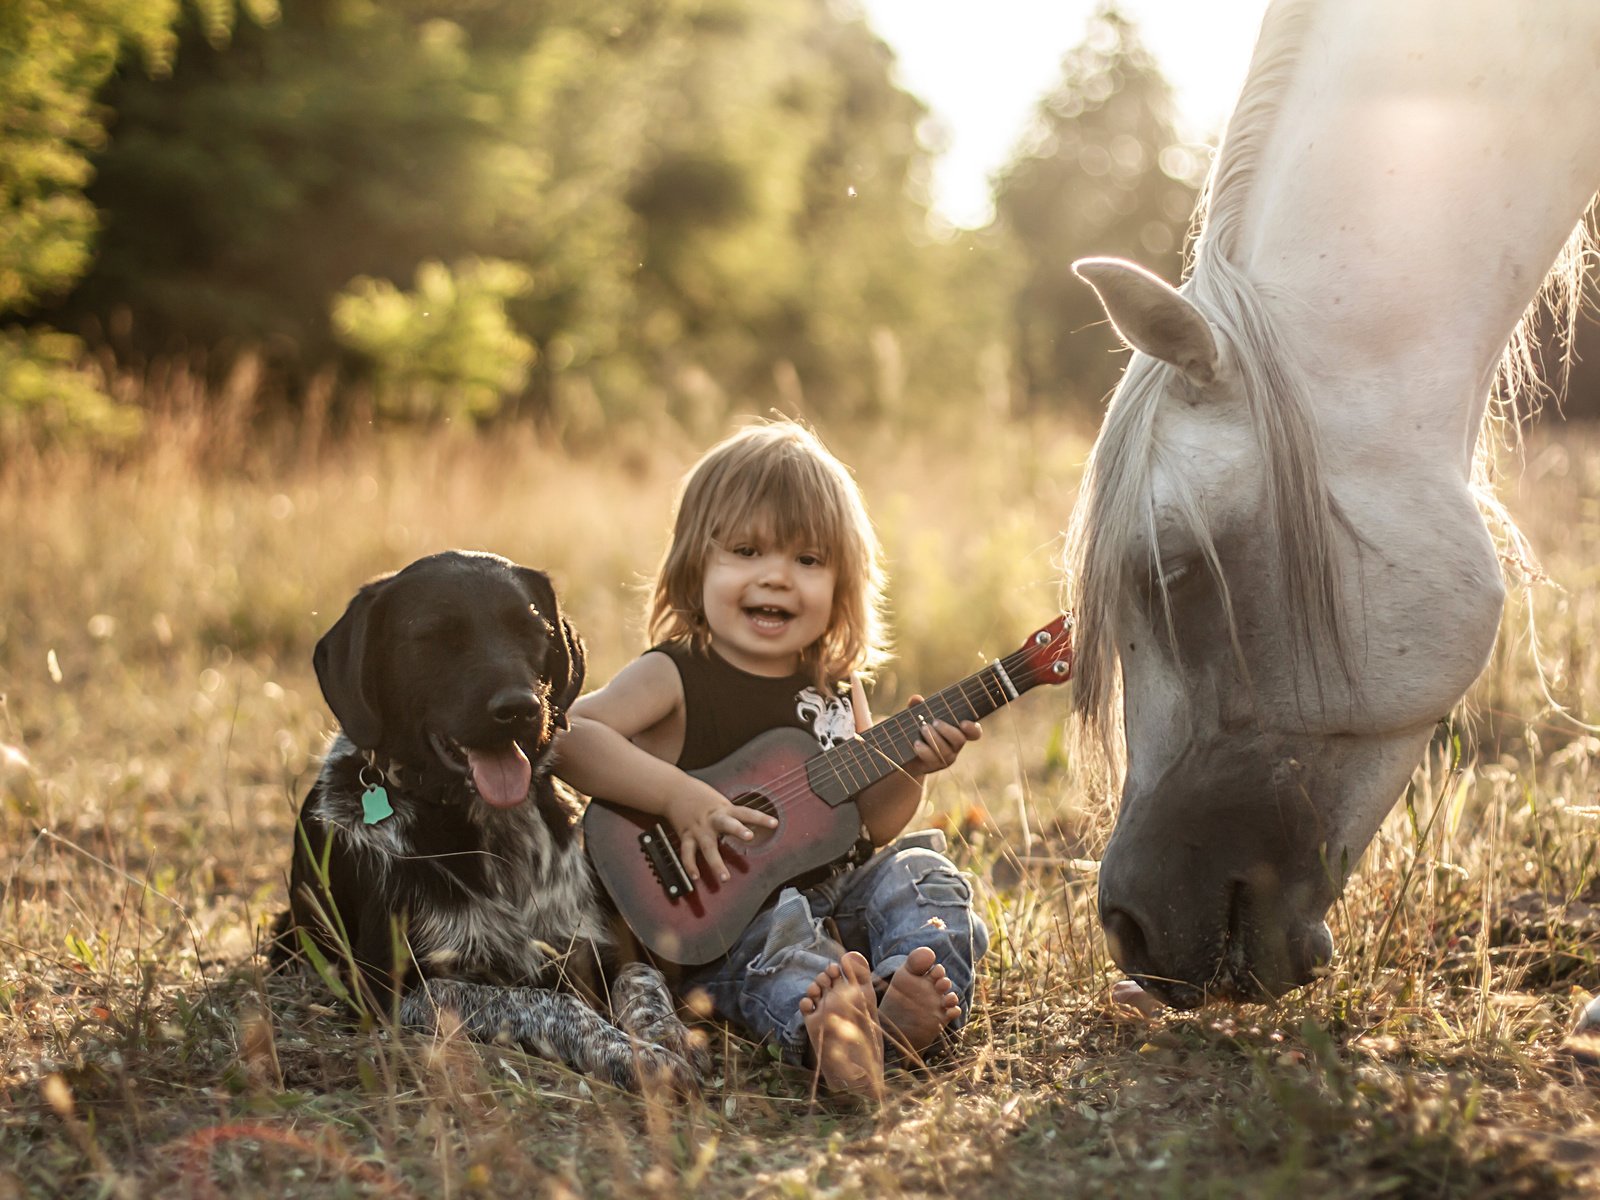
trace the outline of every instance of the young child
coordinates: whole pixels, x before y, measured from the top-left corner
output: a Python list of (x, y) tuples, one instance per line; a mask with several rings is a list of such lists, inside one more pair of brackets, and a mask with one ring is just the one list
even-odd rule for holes
[[(884, 580), (876, 538), (852, 475), (807, 429), (779, 421), (745, 429), (710, 449), (688, 474), (678, 506), (672, 538), (655, 579), (648, 626), (655, 646), (573, 707), (556, 769), (574, 787), (665, 818), (679, 838), (685, 867), (694, 880), (705, 870), (727, 880), (718, 839), (745, 839), (777, 819), (734, 803), (686, 772), (714, 764), (765, 731), (790, 724), (815, 733), (822, 750), (872, 725), (859, 674), (884, 658), (880, 611)], [(974, 967), (988, 947), (988, 931), (972, 909), (970, 884), (945, 856), (939, 833), (897, 839), (920, 805), (923, 776), (950, 765), (980, 726), (939, 721), (925, 725), (913, 762), (858, 795), (863, 837), (850, 859), (784, 888), (723, 958), (688, 972), (680, 990), (707, 994), (716, 1014), (776, 1043), (791, 1061), (813, 1060), (826, 1088), (876, 1097), (882, 1093), (885, 1052), (915, 1060), (963, 1024), (970, 1009)]]

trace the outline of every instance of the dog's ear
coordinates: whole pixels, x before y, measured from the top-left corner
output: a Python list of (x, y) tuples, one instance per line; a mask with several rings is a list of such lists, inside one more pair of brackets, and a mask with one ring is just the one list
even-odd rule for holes
[(586, 653), (582, 640), (572, 623), (561, 614), (552, 583), (545, 572), (519, 566), (514, 569), (530, 593), (535, 607), (552, 627), (554, 658), (548, 669), (552, 690), (552, 702), (556, 724), (563, 729), (568, 726), (567, 711), (580, 695), (585, 677)]
[(318, 642), (313, 653), (313, 664), (324, 697), (348, 738), (360, 749), (375, 749), (383, 738), (383, 724), (374, 684), (374, 664), (370, 661), (369, 646), (377, 645), (378, 603), (390, 577), (384, 577), (363, 586), (338, 620)]
[(559, 711), (558, 722), (563, 729), (568, 726), (567, 712), (581, 694), (586, 674), (586, 648), (580, 636), (570, 620), (563, 616), (559, 620), (560, 635), (566, 662), (566, 686), (560, 689), (555, 698), (555, 703)]

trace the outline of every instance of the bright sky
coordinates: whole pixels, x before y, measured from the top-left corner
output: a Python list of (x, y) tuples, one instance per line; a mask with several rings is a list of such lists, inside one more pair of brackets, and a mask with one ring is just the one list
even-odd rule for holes
[[(986, 178), (1007, 160), (1026, 126), (1035, 103), (1058, 82), (1062, 56), (1082, 42), (1097, 0), (857, 0), (875, 32), (893, 49), (899, 62), (899, 84), (926, 102), (947, 131), (949, 147), (935, 168), (934, 195), (937, 209), (960, 226), (981, 226), (992, 215)], [(1181, 135), (1193, 141), (1209, 140), (1231, 111), (1247, 67), (1267, 0), (1120, 0), (1119, 9), (1135, 26), (1174, 89)]]

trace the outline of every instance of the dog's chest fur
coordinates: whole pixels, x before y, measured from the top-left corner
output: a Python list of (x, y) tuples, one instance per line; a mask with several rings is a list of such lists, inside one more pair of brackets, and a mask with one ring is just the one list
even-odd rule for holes
[(555, 796), (556, 781), (541, 776), (527, 801), (510, 809), (492, 809), (464, 791), (420, 797), (407, 790), (404, 769), (386, 783), (393, 815), (370, 826), (363, 821), (361, 755), (341, 736), (334, 744), (319, 779), (313, 810), (318, 818), (337, 829), (347, 849), (360, 857), (393, 913), (405, 914), (411, 951), (420, 973), (519, 986), (554, 986), (569, 968), (587, 971), (610, 940), (601, 917), (592, 876), (569, 817)]

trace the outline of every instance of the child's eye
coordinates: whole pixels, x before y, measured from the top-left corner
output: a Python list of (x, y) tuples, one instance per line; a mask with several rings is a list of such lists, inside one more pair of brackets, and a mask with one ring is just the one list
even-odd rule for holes
[(757, 556), (759, 552), (757, 548), (751, 545), (745, 544), (734, 546), (732, 553), (737, 556), (749, 558)]
[(810, 567), (820, 567), (825, 565), (825, 560), (822, 555), (810, 552), (805, 552), (797, 555), (797, 560), (800, 565)]

